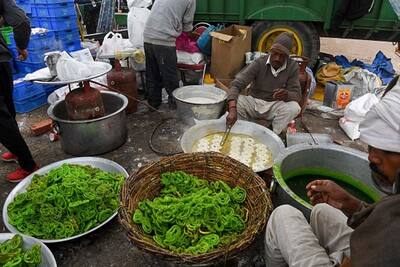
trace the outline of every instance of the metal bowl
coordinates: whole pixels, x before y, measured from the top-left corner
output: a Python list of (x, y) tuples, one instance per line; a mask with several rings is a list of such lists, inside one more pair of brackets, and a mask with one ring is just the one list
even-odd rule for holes
[[(176, 100), (177, 106), (177, 112), (178, 116), (182, 121), (188, 125), (195, 125), (195, 120), (205, 120), (218, 119), (221, 115), (223, 111), (224, 105), (227, 98), (227, 93), (223, 90), (220, 89), (213, 86), (195, 85), (193, 86), (187, 86), (179, 88), (174, 90), (173, 95)], [(194, 98), (205, 98), (211, 100), (208, 102), (201, 103), (190, 100)]]
[(126, 115), (125, 110), (128, 104), (128, 100), (124, 95), (109, 91), (101, 91), (102, 96), (106, 113), (106, 116), (94, 119), (75, 121), (69, 120), (66, 108), (65, 100), (59, 100), (48, 108), (48, 114), (56, 123), (60, 135), (61, 147), (66, 153), (77, 156), (90, 156), (102, 154), (113, 150), (125, 143), (127, 136)]
[(302, 199), (293, 192), (286, 183), (287, 175), (295, 171), (310, 168), (322, 169), (343, 174), (348, 176), (355, 180), (358, 184), (363, 184), (369, 186), (369, 193), (377, 198), (384, 196), (376, 187), (371, 178), (371, 171), (369, 167), (368, 155), (360, 151), (347, 147), (330, 144), (314, 145), (302, 144), (298, 144), (285, 149), (278, 157), (274, 159), (274, 165), (273, 169), (275, 178), (277, 183), (273, 182), (271, 186), (271, 192), (275, 193), (274, 200), (275, 207), (284, 204), (289, 204), (301, 210), (308, 219), (312, 208), (312, 205)]
[[(251, 122), (239, 120), (235, 124), (231, 129), (231, 133), (248, 135), (260, 142), (268, 147), (272, 153), (273, 160), (285, 149), (285, 147), (282, 141), (275, 133), (268, 129), (258, 124)], [(191, 153), (195, 142), (202, 138), (211, 134), (220, 132), (224, 132), (226, 127), (225, 120), (210, 120), (208, 121), (202, 121), (197, 125), (192, 127), (184, 133), (182, 137), (180, 142), (182, 150), (186, 153)], [(272, 167), (272, 163), (269, 167), (262, 170), (256, 170), (259, 171), (263, 171)]]
[[(41, 259), (42, 257), (41, 263), (37, 266), (40, 267), (57, 267), (57, 264), (53, 254), (47, 246), (39, 240), (32, 237), (27, 236), (21, 234), (24, 243), (23, 248), (26, 249), (30, 249), (33, 245), (38, 244), (41, 246)], [(0, 233), (0, 243), (4, 242), (14, 237), (15, 234), (11, 233)]]
[[(42, 168), (33, 173), (26, 178), (17, 185), (11, 192), (8, 196), (4, 204), (2, 216), (3, 216), (3, 221), (6, 227), (10, 232), (22, 234), (13, 226), (9, 224), (8, 209), (7, 211), (8, 206), (14, 199), (19, 193), (25, 192), (27, 188), (30, 184), (34, 175), (36, 174), (43, 175), (65, 163), (70, 164), (87, 165), (101, 169), (108, 172), (122, 173), (126, 179), (129, 176), (127, 172), (123, 167), (116, 163), (112, 161), (106, 159), (93, 157), (81, 157), (77, 158), (68, 159), (56, 162)], [(114, 218), (118, 214), (115, 212), (105, 221), (101, 224), (93, 228), (88, 231), (75, 236), (62, 239), (52, 240), (42, 239), (38, 239), (45, 243), (53, 243), (64, 242), (76, 239), (95, 231), (106, 224)]]

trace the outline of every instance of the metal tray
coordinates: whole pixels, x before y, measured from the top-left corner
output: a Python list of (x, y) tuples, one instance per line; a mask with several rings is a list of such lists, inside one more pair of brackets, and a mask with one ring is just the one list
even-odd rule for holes
[[(238, 120), (232, 128), (231, 133), (249, 135), (268, 147), (271, 150), (273, 159), (274, 159), (286, 148), (281, 140), (275, 133), (268, 129), (262, 126), (255, 123), (246, 121)], [(217, 120), (198, 121), (198, 124), (192, 127), (185, 132), (182, 137), (180, 142), (182, 150), (186, 153), (191, 153), (194, 143), (198, 140), (208, 135), (219, 132), (224, 132), (226, 128), (225, 116)], [(260, 170), (254, 170), (252, 171), (260, 172), (268, 169), (272, 167), (272, 163), (270, 167)]]
[[(23, 244), (24, 249), (30, 249), (33, 245), (38, 244), (41, 246), (41, 252), (42, 260), (38, 267), (57, 267), (57, 264), (53, 254), (47, 246), (39, 240), (35, 238), (24, 235), (21, 234), (21, 235), (23, 239), (24, 245)], [(11, 233), (0, 233), (0, 243), (4, 242), (9, 239), (13, 238), (15, 234)]]
[(46, 80), (26, 80), (34, 83), (48, 85), (64, 85), (74, 83), (79, 83), (79, 82), (91, 80), (97, 78), (106, 74), (112, 70), (112, 66), (110, 64), (102, 62), (95, 62), (100, 65), (100, 64), (105, 66), (105, 70), (89, 77), (79, 79), (75, 80), (71, 80), (61, 81), (57, 79), (57, 76), (54, 80), (48, 81), (48, 79)]
[[(128, 173), (124, 168), (118, 164), (112, 161), (106, 159), (94, 157), (81, 157), (77, 158), (73, 158), (60, 161), (53, 163), (38, 170), (30, 175), (22, 181), (11, 191), (6, 200), (4, 204), (2, 213), (3, 221), (6, 227), (10, 232), (22, 234), (13, 226), (8, 222), (8, 214), (7, 207), (19, 193), (25, 192), (27, 188), (30, 184), (34, 175), (37, 174), (42, 175), (48, 173), (49, 171), (58, 167), (65, 163), (69, 164), (88, 165), (105, 170), (103, 171), (122, 173), (127, 179)], [(64, 242), (76, 239), (95, 231), (106, 224), (110, 221), (117, 215), (117, 210), (110, 218), (105, 221), (101, 224), (93, 228), (88, 231), (75, 236), (62, 239), (53, 240), (37, 239), (45, 243), (55, 243)]]

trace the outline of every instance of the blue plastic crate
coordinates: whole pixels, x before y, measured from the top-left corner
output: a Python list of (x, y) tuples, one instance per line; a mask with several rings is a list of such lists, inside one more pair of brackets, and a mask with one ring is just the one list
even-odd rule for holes
[(32, 12), (33, 16), (38, 17), (55, 17), (76, 15), (75, 7), (73, 3), (54, 3), (50, 4), (36, 4), (32, 6)]
[[(40, 50), (49, 49), (53, 50), (58, 48), (56, 44), (56, 39), (54, 31), (46, 31), (48, 32), (38, 33), (31, 35), (30, 40), (28, 46), (28, 50)], [(16, 47), (14, 36), (12, 33), (10, 37), (11, 41), (11, 47)]]
[(31, 14), (32, 12), (32, 8), (30, 3), (28, 2), (21, 2), (16, 4), (27, 14)]
[(74, 3), (74, 0), (32, 0), (30, 1), (34, 1), (35, 4), (46, 4), (63, 3)]
[(51, 30), (57, 31), (66, 30), (70, 30), (78, 28), (76, 16), (69, 16), (67, 17), (55, 17), (57, 18), (49, 17), (42, 17), (38, 18), (39, 22), (41, 28), (45, 28)]
[(18, 61), (17, 59), (16, 63), (17, 71), (22, 74), (32, 73), (33, 72), (40, 69), (45, 67), (45, 66), (44, 62), (36, 62)]
[(56, 39), (62, 42), (66, 43), (70, 42), (79, 41), (80, 39), (80, 34), (78, 29), (76, 27), (76, 29), (60, 31), (56, 31), (55, 33)]
[(40, 23), (38, 19), (39, 18), (32, 17), (30, 20), (31, 27), (34, 28), (40, 27)]
[(44, 85), (43, 87), (44, 87), (47, 97), (48, 96), (56, 90), (60, 88), (61, 87), (63, 87), (59, 85), (55, 86)]
[(14, 105), (17, 113), (26, 113), (34, 110), (46, 104), (47, 104), (47, 97), (45, 92), (30, 98), (28, 98), (22, 101), (14, 101)]
[(62, 51), (63, 50), (68, 52), (72, 52), (75, 51), (80, 50), (82, 49), (80, 40), (77, 41), (64, 43), (61, 44)]
[(46, 93), (46, 92), (42, 85), (38, 84), (34, 84), (29, 82), (25, 82), (20, 80), (18, 81), (14, 81), (14, 85), (13, 96), (14, 101), (23, 101), (27, 99), (32, 98), (40, 94)]

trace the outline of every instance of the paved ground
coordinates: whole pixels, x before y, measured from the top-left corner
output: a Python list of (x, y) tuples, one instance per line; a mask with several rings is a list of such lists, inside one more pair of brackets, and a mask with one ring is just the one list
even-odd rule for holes
[[(98, 231), (73, 242), (49, 246), (55, 256), (59, 266), (97, 266), (173, 266), (173, 264), (167, 263), (153, 256), (140, 251), (128, 241), (122, 228), (116, 218), (113, 221)], [(133, 173), (137, 168), (148, 162), (156, 160), (160, 157), (148, 148), (148, 139), (153, 129), (160, 120), (159, 115), (155, 113), (147, 113), (143, 111), (136, 114), (128, 116), (128, 128), (129, 134), (127, 142), (117, 150), (101, 156), (120, 163), (129, 173)], [(29, 126), (46, 117), (46, 106), (29, 114), (17, 116), (20, 127), (35, 158), (42, 167), (56, 161), (72, 157), (63, 152), (60, 146), (60, 142), (51, 143), (46, 135), (32, 137), (29, 133)], [(317, 133), (330, 133), (336, 142), (348, 146), (365, 151), (365, 145), (359, 142), (351, 142), (338, 127), (337, 120), (322, 119), (314, 114), (306, 113), (305, 120), (311, 131)], [(229, 262), (225, 266), (265, 266), (263, 256), (263, 240), (261, 234), (255, 243), (236, 259)], [(179, 148), (177, 139), (185, 128), (181, 125), (172, 123), (159, 131), (156, 135), (156, 144), (161, 148), (172, 151)], [(382, 43), (359, 43), (355, 46), (341, 45), (341, 48), (346, 48), (344, 52), (336, 46), (338, 43), (323, 39), (322, 44), (323, 49), (330, 48), (324, 52), (339, 53), (346, 53), (347, 57), (358, 51), (362, 55), (360, 47), (370, 46), (366, 57), (361, 59), (373, 58), (377, 51), (383, 48)], [(17, 165), (0, 163), (0, 205), (2, 206), (9, 192), (16, 186), (7, 182), (4, 178), (6, 174), (14, 169)], [(0, 232), (8, 232), (2, 221), (0, 221)], [(0, 144), (0, 153), (5, 152), (4, 148)], [(389, 45), (384, 43), (385, 47), (390, 51)], [(172, 112), (164, 111), (172, 116)]]

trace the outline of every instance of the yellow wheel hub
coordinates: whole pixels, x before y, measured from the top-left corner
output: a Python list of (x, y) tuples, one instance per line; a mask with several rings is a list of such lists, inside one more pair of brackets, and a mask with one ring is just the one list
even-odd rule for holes
[(257, 45), (257, 50), (262, 52), (266, 52), (269, 51), (276, 37), (280, 34), (284, 32), (289, 32), (293, 34), (294, 36), (294, 40), (293, 47), (291, 53), (300, 56), (302, 56), (303, 50), (303, 45), (298, 33), (294, 30), (288, 27), (280, 27), (278, 28), (274, 28), (270, 30), (263, 33)]

